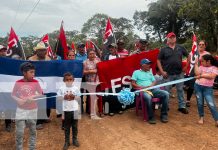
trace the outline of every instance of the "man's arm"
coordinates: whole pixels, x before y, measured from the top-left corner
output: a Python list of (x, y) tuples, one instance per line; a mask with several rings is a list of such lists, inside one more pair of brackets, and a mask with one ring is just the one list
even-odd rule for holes
[(167, 76), (167, 72), (163, 70), (162, 65), (160, 59), (157, 59), (157, 65), (160, 71), (162, 76), (165, 78), (167, 78), (168, 74)]

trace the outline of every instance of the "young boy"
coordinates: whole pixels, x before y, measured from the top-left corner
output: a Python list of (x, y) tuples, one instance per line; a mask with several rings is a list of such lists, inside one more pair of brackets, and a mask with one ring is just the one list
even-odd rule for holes
[(80, 91), (77, 87), (73, 85), (74, 79), (73, 75), (70, 73), (68, 72), (64, 74), (63, 80), (65, 83), (65, 85), (61, 87), (60, 88), (57, 93), (59, 99), (63, 100), (64, 121), (65, 135), (65, 143), (63, 149), (66, 150), (69, 148), (70, 144), (70, 137), (69, 139), (70, 133), (70, 129), (72, 125), (73, 139), (72, 137), (73, 144), (74, 146), (79, 147), (79, 143), (77, 139), (78, 129), (78, 112), (79, 108), (77, 100), (75, 99), (76, 97), (76, 93), (77, 95), (81, 92)]
[(24, 131), (26, 124), (29, 129), (29, 135), (30, 133), (29, 142), (29, 149), (33, 150), (34, 148), (35, 150), (36, 142), (36, 127), (37, 111), (38, 107), (36, 102), (34, 99), (42, 95), (42, 90), (37, 80), (34, 79), (35, 73), (35, 68), (31, 63), (27, 62), (21, 64), (20, 69), (23, 75), (23, 79), (16, 81), (12, 94), (13, 99), (17, 102), (16, 119), (16, 149), (20, 150), (23, 149), (23, 139)]

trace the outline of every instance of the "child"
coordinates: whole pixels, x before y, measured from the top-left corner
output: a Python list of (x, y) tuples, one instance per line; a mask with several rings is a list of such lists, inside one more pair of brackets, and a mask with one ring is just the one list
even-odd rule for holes
[(33, 79), (35, 75), (35, 68), (31, 63), (27, 62), (26, 62), (22, 64), (21, 65), (20, 69), (23, 75), (23, 79), (16, 81), (12, 94), (13, 99), (17, 102), (16, 119), (16, 149), (20, 150), (23, 149), (23, 141), (24, 129), (26, 125), (26, 124), (30, 131), (29, 132), (30, 135), (29, 140), (29, 149), (35, 149), (36, 141), (36, 127), (37, 111), (38, 107), (36, 101), (33, 100), (42, 94), (42, 90), (37, 80)]
[(63, 101), (64, 120), (65, 139), (65, 143), (63, 149), (66, 150), (69, 148), (70, 144), (70, 137), (69, 139), (70, 133), (70, 129), (72, 125), (73, 139), (73, 145), (77, 147), (79, 147), (79, 143), (77, 139), (78, 129), (78, 112), (79, 108), (77, 100), (74, 98), (76, 97), (75, 95), (80, 93), (80, 91), (77, 87), (73, 85), (74, 79), (73, 75), (70, 73), (68, 72), (64, 74), (63, 80), (65, 83), (65, 85), (61, 87), (60, 88), (57, 93), (57, 95), (60, 97), (57, 99), (62, 99)]
[(213, 93), (213, 86), (214, 80), (217, 74), (218, 74), (218, 69), (214, 66), (218, 66), (217, 62), (215, 60), (212, 55), (208, 54), (202, 56), (202, 60), (201, 65), (202, 66), (198, 67), (198, 60), (196, 60), (195, 67), (195, 75), (196, 81), (194, 87), (196, 93), (198, 110), (199, 115), (200, 119), (198, 122), (199, 124), (203, 124), (204, 122), (204, 97), (213, 117), (214, 118), (216, 127), (218, 127), (218, 114), (214, 100)]

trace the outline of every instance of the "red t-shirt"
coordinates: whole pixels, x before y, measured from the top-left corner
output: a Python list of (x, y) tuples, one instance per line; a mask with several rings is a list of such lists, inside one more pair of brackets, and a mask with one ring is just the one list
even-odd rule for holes
[[(26, 98), (34, 95), (41, 94), (43, 93), (41, 88), (37, 80), (33, 79), (31, 82), (27, 82), (23, 80), (25, 79), (21, 79), (17, 81), (16, 81), (15, 85), (13, 89), (12, 96), (14, 96), (23, 99), (21, 98)], [(18, 105), (19, 108), (28, 110), (35, 109), (38, 107), (37, 104), (37, 102), (33, 101), (35, 102), (27, 103), (26, 103), (22, 105)]]

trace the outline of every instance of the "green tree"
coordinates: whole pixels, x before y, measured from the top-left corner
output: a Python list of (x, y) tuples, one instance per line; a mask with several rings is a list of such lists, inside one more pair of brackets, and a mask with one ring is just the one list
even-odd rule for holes
[(193, 26), (193, 30), (196, 32), (200, 39), (204, 39), (207, 41), (209, 50), (218, 52), (218, 1), (216, 0), (204, 1), (206, 0), (186, 0), (185, 2), (184, 0), (182, 7), (181, 7), (179, 12), (179, 16), (187, 18), (187, 20), (191, 22)]
[(149, 6), (148, 11), (140, 11), (142, 12), (137, 11), (135, 12), (133, 17), (134, 21), (134, 25), (136, 25), (137, 26), (139, 30), (143, 30), (146, 34), (152, 35), (151, 34), (159, 39), (159, 42), (162, 42), (164, 37), (165, 37), (166, 33), (170, 32), (174, 32), (177, 36), (179, 40), (185, 38), (186, 32), (189, 26), (189, 25), (185, 19), (178, 16), (178, 11), (182, 4), (182, 0), (158, 0), (157, 2), (153, 2), (149, 4)]

